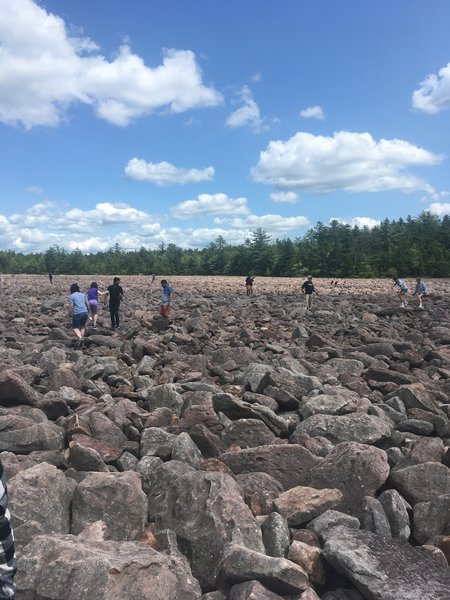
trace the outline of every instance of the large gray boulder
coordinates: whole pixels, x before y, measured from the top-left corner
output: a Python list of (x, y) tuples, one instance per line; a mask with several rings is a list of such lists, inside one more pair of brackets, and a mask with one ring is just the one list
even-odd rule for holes
[(437, 535), (450, 535), (450, 493), (435, 498), (429, 502), (417, 503), (414, 507), (413, 529), (414, 537), (419, 544), (424, 544)]
[(64, 432), (62, 428), (47, 420), (44, 415), (45, 421), (37, 422), (33, 419), (26, 416), (13, 414), (8, 416), (0, 416), (0, 451), (8, 451), (18, 454), (27, 454), (34, 451), (49, 450), (61, 450), (64, 446)]
[(78, 486), (73, 497), (72, 518), (72, 533), (79, 534), (86, 526), (102, 519), (106, 525), (106, 539), (121, 541), (128, 541), (140, 539), (147, 521), (148, 507), (147, 497), (142, 490), (139, 474), (131, 471), (120, 473), (89, 473)]
[(145, 543), (104, 541), (93, 542), (68, 535), (42, 535), (33, 540), (21, 554), (16, 579), (18, 599), (73, 600), (122, 600), (126, 598), (134, 600), (198, 600), (201, 596), (200, 587), (192, 575), (186, 560), (177, 554), (170, 555), (155, 550)]
[[(171, 461), (160, 466), (155, 473), (155, 482), (149, 493), (149, 500), (155, 519), (156, 531), (171, 529), (176, 533), (180, 549), (188, 558), (194, 575), (200, 582), (203, 590), (215, 589), (219, 565), (225, 546), (232, 542), (244, 545), (258, 552), (264, 552), (261, 530), (259, 525), (244, 502), (235, 481), (229, 476), (220, 472), (193, 471), (182, 464)], [(174, 469), (176, 464), (181, 465), (181, 469)]]
[(301, 433), (306, 433), (312, 437), (320, 436), (328, 439), (335, 444), (350, 441), (367, 444), (373, 444), (390, 436), (391, 430), (387, 423), (380, 418), (366, 414), (354, 413), (342, 415), (316, 414), (308, 418), (297, 426), (295, 434)]
[(440, 566), (428, 555), (402, 541), (387, 538), (365, 531), (341, 527), (336, 527), (329, 530), (325, 537), (326, 541), (323, 551), (324, 558), (339, 572), (345, 575), (361, 592), (367, 600), (397, 600), (401, 599), (442, 600), (448, 600), (450, 587), (450, 571)]
[(419, 502), (427, 502), (438, 496), (445, 494), (450, 494), (450, 469), (441, 463), (435, 462), (427, 462), (392, 471), (389, 479), (392, 484), (405, 498), (410, 504), (414, 505)]

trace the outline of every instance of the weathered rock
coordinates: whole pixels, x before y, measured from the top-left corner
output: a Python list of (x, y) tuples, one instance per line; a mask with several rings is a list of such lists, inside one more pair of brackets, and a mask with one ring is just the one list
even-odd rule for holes
[(408, 510), (409, 506), (401, 495), (396, 490), (392, 489), (391, 490), (387, 490), (378, 496), (378, 500), (383, 508), (385, 514), (389, 522), (391, 531), (392, 537), (404, 540), (408, 540), (411, 532)]
[(441, 463), (433, 462), (428, 462), (396, 470), (391, 472), (389, 480), (396, 489), (404, 496), (407, 501), (413, 505), (419, 502), (427, 502), (438, 496), (450, 493), (450, 469)]
[(68, 535), (48, 535), (35, 538), (23, 552), (20, 559), (20, 568), (16, 578), (18, 598), (45, 598), (49, 600), (78, 600), (85, 597), (91, 600), (109, 600), (128, 598), (135, 600), (198, 600), (201, 596), (201, 591), (197, 581), (193, 578), (186, 560), (178, 555), (168, 555), (150, 548), (147, 544), (136, 542), (119, 542), (115, 541), (93, 542)]
[(344, 527), (337, 527), (329, 530), (326, 536), (326, 541), (323, 551), (324, 558), (335, 568), (349, 578), (368, 600), (397, 600), (401, 598), (420, 598), (424, 600), (447, 600), (450, 587), (450, 572), (436, 564), (433, 559), (402, 541), (389, 539), (366, 531), (361, 531)]
[(314, 583), (323, 585), (326, 580), (325, 570), (320, 549), (309, 545), (299, 541), (293, 541), (290, 547), (289, 546), (288, 559), (290, 560), (302, 568), (307, 573), (310, 580)]
[(373, 444), (390, 436), (391, 432), (390, 428), (386, 422), (369, 414), (352, 414), (339, 416), (335, 415), (316, 414), (308, 418), (297, 426), (296, 433), (306, 433), (312, 437), (319, 436), (325, 437), (336, 444), (342, 442), (355, 442), (367, 444)]
[(246, 504), (250, 507), (254, 515), (266, 515), (272, 512), (274, 500), (283, 492), (283, 487), (278, 480), (263, 472), (257, 472), (253, 473), (236, 474), (236, 481)]
[(172, 459), (177, 461), (184, 462), (195, 468), (199, 468), (204, 459), (200, 451), (191, 438), (188, 433), (184, 432), (175, 438), (172, 450)]
[(155, 386), (148, 391), (148, 399), (147, 401), (149, 410), (151, 411), (157, 408), (165, 407), (172, 411), (175, 415), (180, 415), (183, 404), (182, 396), (177, 391), (175, 385), (171, 383), (164, 384)]
[(176, 439), (175, 435), (168, 432), (163, 429), (155, 427), (144, 428), (141, 434), (140, 447), (140, 451), (141, 457), (148, 456), (158, 456), (164, 459), (170, 458), (174, 444)]
[(324, 460), (315, 456), (302, 446), (294, 444), (287, 445), (264, 446), (242, 450), (235, 452), (227, 452), (219, 457), (236, 475), (244, 473), (264, 472), (280, 482), (284, 489), (289, 489), (298, 485), (309, 485), (310, 475), (312, 469), (320, 464)]
[(350, 393), (347, 395), (336, 395), (320, 394), (311, 398), (303, 398), (299, 407), (299, 411), (303, 418), (303, 419), (307, 419), (313, 415), (319, 414), (330, 415), (340, 415), (355, 412), (358, 406), (358, 401), (356, 397)]
[(308, 487), (297, 486), (281, 494), (274, 502), (275, 509), (285, 518), (291, 527), (298, 527), (310, 521), (329, 509), (333, 508), (341, 502), (343, 498), (343, 493), (337, 489), (316, 489)]
[[(233, 586), (230, 591), (229, 600), (281, 600), (282, 597), (266, 588), (257, 581), (246, 581), (246, 582), (239, 584)], [(223, 596), (224, 600), (225, 596)]]
[(272, 431), (261, 421), (254, 419), (241, 419), (231, 423), (228, 427), (224, 429), (221, 436), (223, 442), (227, 448), (232, 445), (237, 445), (243, 448), (248, 448), (271, 444), (276, 438)]
[(120, 457), (123, 451), (123, 450), (112, 445), (105, 441), (82, 434), (76, 434), (72, 436), (72, 441), (89, 448), (96, 450), (106, 464), (111, 464), (117, 461)]
[(95, 412), (91, 414), (89, 424), (93, 437), (106, 442), (117, 448), (121, 448), (127, 438), (122, 431), (111, 419), (101, 412)]
[(105, 464), (98, 451), (91, 447), (79, 443), (73, 440), (69, 445), (69, 463), (70, 467), (79, 471), (88, 471), (109, 472), (107, 465)]
[(25, 380), (22, 376), (9, 369), (0, 372), (0, 405), (4, 406), (8, 406), (16, 404), (20, 404), (35, 405), (39, 398), (38, 394)]
[(290, 533), (288, 525), (285, 519), (279, 514), (273, 511), (264, 521), (262, 525), (262, 530), (263, 540), (267, 555), (277, 557), (285, 557), (290, 544)]
[(425, 544), (435, 536), (450, 534), (450, 493), (435, 498), (428, 502), (417, 503), (414, 507), (413, 527), (414, 537), (419, 544)]
[(138, 540), (142, 534), (147, 521), (148, 505), (147, 497), (142, 490), (139, 475), (130, 471), (113, 474), (99, 473), (90, 473), (77, 487), (73, 497), (72, 520), (72, 533), (79, 534), (86, 526), (99, 520), (103, 520), (107, 526), (106, 538), (111, 540), (124, 541)]
[(251, 580), (257, 580), (268, 588), (284, 594), (295, 594), (305, 589), (308, 584), (308, 576), (299, 566), (283, 558), (267, 556), (254, 550), (232, 543), (227, 549), (224, 557), (219, 567), (219, 581), (227, 587), (232, 585)]
[(61, 428), (47, 420), (39, 422), (27, 417), (18, 415), (13, 415), (9, 416), (0, 416), (0, 451), (10, 451), (16, 454), (27, 454), (33, 451), (48, 450), (61, 450), (64, 446), (64, 433)]
[(327, 510), (318, 517), (311, 521), (307, 526), (322, 542), (326, 539), (327, 534), (333, 527), (345, 526), (346, 528), (359, 529), (360, 523), (358, 519), (341, 512), (333, 510)]
[(385, 537), (391, 537), (392, 535), (389, 521), (384, 511), (380, 501), (370, 496), (365, 496), (358, 507), (357, 512), (357, 516), (361, 524), (361, 528)]

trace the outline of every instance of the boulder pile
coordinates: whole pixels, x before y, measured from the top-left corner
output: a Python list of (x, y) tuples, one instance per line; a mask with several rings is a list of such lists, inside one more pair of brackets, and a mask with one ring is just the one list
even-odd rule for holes
[(0, 457), (5, 468), (18, 557), (17, 599), (76, 600), (280, 600), (450, 600), (450, 281), (433, 281), (423, 311), (411, 304), (401, 309), (388, 281), (315, 282), (319, 294), (311, 311), (304, 310), (299, 279), (256, 279), (253, 297), (245, 294), (244, 279), (176, 277), (170, 281), (176, 291), (169, 328), (158, 314), (158, 286), (145, 277), (121, 277), (125, 293), (119, 330), (110, 331), (108, 310), (101, 308), (97, 330), (88, 327), (85, 348), (76, 350), (64, 303), (73, 280), (86, 290), (92, 278), (56, 276), (51, 286), (45, 277), (19, 276), (5, 279), (0, 314)]

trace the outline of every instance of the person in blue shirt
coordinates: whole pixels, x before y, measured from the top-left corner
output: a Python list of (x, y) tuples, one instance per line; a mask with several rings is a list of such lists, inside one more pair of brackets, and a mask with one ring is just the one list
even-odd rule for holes
[(174, 293), (173, 289), (164, 278), (161, 282), (162, 289), (161, 292), (161, 304), (160, 313), (163, 318), (165, 320), (167, 327), (170, 323), (169, 318), (171, 306), (171, 301)]
[(87, 298), (85, 294), (81, 293), (78, 284), (73, 283), (70, 288), (70, 294), (68, 298), (69, 303), (68, 306), (69, 314), (72, 318), (72, 328), (77, 340), (77, 348), (82, 349), (84, 342), (85, 328), (89, 313), (89, 306)]
[(421, 281), (421, 277), (417, 277), (416, 280), (415, 290), (413, 294), (413, 295), (417, 297), (419, 301), (419, 307), (420, 309), (424, 309), (422, 299), (427, 293), (427, 287), (425, 283)]
[(399, 288), (398, 293), (398, 295), (401, 301), (401, 307), (406, 307), (408, 304), (405, 297), (408, 292), (408, 287), (404, 280), (400, 279), (400, 278), (397, 274), (397, 276), (393, 278), (394, 283), (394, 287), (398, 287)]

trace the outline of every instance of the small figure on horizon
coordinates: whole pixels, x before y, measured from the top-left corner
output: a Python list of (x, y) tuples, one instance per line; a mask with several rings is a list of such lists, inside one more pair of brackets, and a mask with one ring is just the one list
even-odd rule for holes
[(248, 296), (253, 294), (253, 288), (254, 278), (253, 278), (249, 275), (248, 275), (245, 281), (246, 291), (246, 293)]
[(109, 297), (109, 307), (111, 322), (111, 330), (119, 329), (120, 324), (119, 313), (120, 304), (124, 294), (123, 289), (119, 284), (120, 282), (120, 277), (114, 277), (112, 285), (108, 286), (104, 301), (104, 306), (106, 307)]
[(393, 288), (394, 287), (398, 287), (399, 288), (398, 295), (401, 301), (401, 307), (405, 308), (408, 304), (405, 297), (408, 292), (408, 287), (404, 280), (402, 280), (398, 275), (393, 278), (394, 284)]
[(69, 303), (68, 305), (69, 315), (72, 319), (72, 328), (77, 340), (76, 348), (81, 349), (84, 344), (85, 327), (89, 314), (89, 306), (86, 295), (80, 292), (80, 289), (77, 283), (73, 283), (70, 288), (70, 294), (68, 298)]
[(312, 294), (316, 292), (312, 279), (312, 275), (308, 275), (306, 280), (304, 282), (301, 287), (303, 293), (305, 297), (305, 305), (307, 310), (311, 310), (312, 306)]
[(155, 283), (156, 277), (156, 275), (154, 274), (152, 274), (151, 284)]
[(50, 284), (52, 284), (53, 280), (53, 276), (52, 273), (49, 273), (48, 276)]
[(413, 297), (417, 295), (419, 302), (419, 309), (424, 309), (422, 298), (427, 295), (427, 285), (423, 282), (422, 282), (420, 277), (417, 277), (416, 280), (415, 290), (413, 294)]
[(99, 296), (107, 294), (109, 292), (101, 292), (99, 291), (97, 282), (92, 282), (87, 292), (87, 297), (91, 315), (93, 322), (93, 329), (96, 329), (97, 327), (98, 310)]
[(161, 303), (160, 314), (164, 319), (167, 327), (170, 323), (169, 318), (171, 307), (171, 301), (174, 293), (173, 289), (169, 284), (167, 280), (163, 279), (161, 282), (162, 289), (161, 292)]

